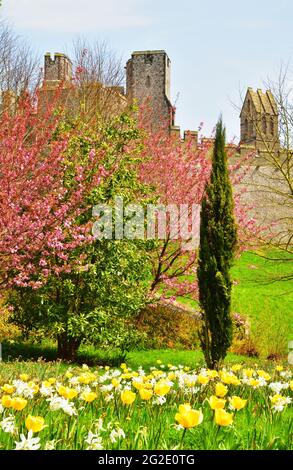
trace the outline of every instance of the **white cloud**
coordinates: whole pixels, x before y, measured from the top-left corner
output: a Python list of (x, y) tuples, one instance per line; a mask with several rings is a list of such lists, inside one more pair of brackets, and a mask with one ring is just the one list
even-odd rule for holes
[(8, 19), (11, 24), (18, 28), (33, 31), (40, 31), (64, 33), (77, 33), (96, 32), (124, 28), (141, 27), (149, 25), (152, 21), (151, 17), (140, 14), (140, 6), (142, 2), (139, 0), (4, 0), (2, 8), (2, 16)]

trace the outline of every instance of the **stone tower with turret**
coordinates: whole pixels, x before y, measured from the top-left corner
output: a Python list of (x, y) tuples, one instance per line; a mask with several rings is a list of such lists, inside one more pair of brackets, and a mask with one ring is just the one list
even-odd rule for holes
[(252, 147), (259, 152), (273, 151), (278, 153), (280, 145), (279, 141), (278, 118), (278, 112), (275, 100), (270, 90), (263, 92), (260, 88), (255, 91), (251, 88), (248, 88), (240, 115), (240, 124), (241, 138), (240, 145), (247, 145)]
[(39, 91), (39, 111), (44, 112), (52, 102), (58, 98), (62, 104), (66, 106), (69, 111), (74, 113), (76, 108), (76, 97), (72, 85), (72, 62), (64, 53), (55, 53), (53, 59), (50, 53), (46, 53), (44, 57), (44, 76), (42, 85)]
[(164, 125), (169, 130), (174, 123), (173, 108), (170, 99), (170, 75), (171, 63), (169, 58), (164, 50), (156, 50), (154, 51), (139, 51), (133, 52), (131, 57), (126, 64), (126, 92), (127, 98), (131, 101), (134, 99), (140, 103), (150, 107), (151, 124), (154, 130)]
[(53, 60), (50, 53), (46, 53), (44, 59), (44, 81), (48, 83), (49, 82), (59, 82), (61, 81), (66, 82), (70, 82), (72, 78), (72, 65), (71, 61), (65, 54), (61, 53), (55, 53)]

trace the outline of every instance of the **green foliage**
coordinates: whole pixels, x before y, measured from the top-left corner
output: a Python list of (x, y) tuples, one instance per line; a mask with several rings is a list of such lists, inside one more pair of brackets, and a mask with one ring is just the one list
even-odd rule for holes
[[(69, 263), (75, 263), (69, 274), (63, 271), (57, 276), (51, 276), (41, 288), (37, 290), (26, 288), (15, 289), (9, 300), (14, 308), (14, 320), (22, 329), (25, 335), (32, 330), (46, 337), (58, 338), (58, 356), (68, 360), (75, 360), (78, 349), (81, 343), (89, 342), (99, 346), (112, 346), (125, 351), (142, 341), (142, 336), (128, 322), (146, 303), (146, 297), (150, 275), (150, 265), (145, 243), (140, 240), (117, 240), (97, 239), (92, 243), (71, 251)], [(136, 171), (140, 153), (139, 132), (133, 119), (123, 114), (105, 126), (98, 119), (93, 128), (77, 120), (63, 123), (55, 137), (73, 127), (79, 129), (71, 140), (65, 162), (65, 182), (69, 187), (73, 182), (78, 168), (71, 163), (70, 154), (79, 155), (79, 164), (87, 170), (89, 152), (94, 149), (99, 157), (98, 162), (109, 175), (89, 192), (85, 204), (90, 208), (78, 218), (77, 223), (83, 225), (91, 221), (91, 210), (94, 205), (106, 203), (112, 207), (115, 203), (115, 196), (123, 196), (124, 204), (140, 201), (147, 203), (148, 188), (138, 180)]]
[(198, 334), (199, 320), (193, 313), (187, 310), (170, 308), (168, 304), (160, 303), (154, 306), (147, 305), (140, 314), (138, 320), (135, 319), (137, 330), (146, 333), (145, 348), (149, 349), (153, 348), (158, 349), (168, 348), (181, 349), (195, 349), (199, 346), (198, 341)]
[(232, 321), (230, 316), (231, 290), (232, 284), (229, 272), (233, 258), (237, 235), (233, 212), (233, 205), (232, 190), (227, 167), (227, 157), (225, 149), (225, 130), (220, 119), (217, 125), (213, 155), (211, 176), (202, 203), (201, 213), (199, 257), (197, 270), (199, 289), (199, 300), (203, 316), (203, 326), (200, 333), (200, 340), (207, 364), (211, 368), (218, 367), (219, 363), (223, 360), (232, 341)]
[(20, 330), (16, 325), (12, 325), (10, 319), (11, 321), (11, 312), (6, 308), (1, 306), (1, 302), (0, 305), (0, 343), (4, 341), (12, 341), (17, 340), (19, 339), (21, 335), (21, 331)]

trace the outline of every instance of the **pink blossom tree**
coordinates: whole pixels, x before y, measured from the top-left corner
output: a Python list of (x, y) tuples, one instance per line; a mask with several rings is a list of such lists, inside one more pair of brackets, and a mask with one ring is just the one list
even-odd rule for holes
[(72, 250), (92, 240), (89, 223), (76, 223), (77, 218), (90, 208), (86, 198), (91, 189), (99, 185), (105, 171), (99, 164), (101, 157), (94, 148), (89, 149), (86, 165), (82, 164), (78, 151), (72, 145), (75, 130), (71, 129), (60, 131), (62, 120), (62, 111), (56, 112), (55, 107), (57, 101), (53, 100), (50, 106), (41, 113), (37, 113), (35, 104), (37, 97), (24, 96), (19, 102), (15, 113), (4, 112), (0, 119), (0, 281), (2, 289), (13, 285), (39, 287), (51, 273), (70, 272), (74, 263), (79, 263), (79, 259), (69, 257)]
[[(146, 131), (144, 155), (144, 160), (141, 166), (141, 176), (142, 180), (153, 186), (160, 204), (181, 206), (188, 223), (188, 228), (187, 232), (191, 232), (191, 227), (194, 223), (199, 230), (199, 219), (194, 220), (192, 213), (192, 204), (200, 205), (211, 170), (211, 152), (213, 144), (213, 139), (201, 139), (199, 143), (195, 142), (191, 132), (183, 141), (177, 136), (167, 134), (164, 127), (156, 132), (150, 132), (147, 115), (143, 105), (141, 109), (141, 120), (140, 124)], [(151, 295), (159, 294), (174, 301), (177, 296), (189, 296), (196, 300), (198, 293), (196, 275), (197, 247), (191, 250), (186, 248), (186, 239), (182, 237), (180, 228), (176, 226), (174, 235), (174, 225), (167, 216), (167, 227), (165, 239), (156, 241), (153, 249), (152, 260), (152, 272)], [(238, 253), (246, 249), (256, 239), (256, 235), (264, 229), (258, 226), (256, 221), (251, 215), (251, 207), (243, 202), (243, 194), (246, 190), (239, 186), (248, 171), (248, 165), (251, 155), (244, 157), (239, 157), (238, 163), (230, 164), (230, 175), (234, 190), (235, 215), (238, 226)], [(235, 155), (235, 148), (231, 145), (227, 155)]]

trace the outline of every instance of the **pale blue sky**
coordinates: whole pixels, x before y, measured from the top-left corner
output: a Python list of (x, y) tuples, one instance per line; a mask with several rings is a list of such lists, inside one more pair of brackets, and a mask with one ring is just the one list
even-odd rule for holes
[(293, 2), (289, 0), (220, 0), (36, 0), (3, 0), (1, 16), (7, 19), (17, 32), (30, 42), (41, 55), (47, 52), (69, 52), (71, 41), (79, 35), (86, 37), (90, 40), (106, 40), (126, 61), (133, 50), (158, 49), (165, 49), (171, 59), (172, 67), (171, 89), (174, 102), (178, 94), (176, 123), (183, 129), (196, 129), (202, 120), (205, 125), (205, 133), (209, 135), (221, 111), (226, 124), (229, 138), (239, 135), (239, 124), (238, 113), (231, 103), (240, 104), (240, 94), (249, 86), (256, 88), (264, 88), (264, 82), (268, 76), (275, 78), (281, 64), (292, 60), (293, 50)]

